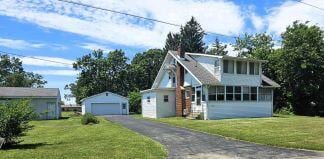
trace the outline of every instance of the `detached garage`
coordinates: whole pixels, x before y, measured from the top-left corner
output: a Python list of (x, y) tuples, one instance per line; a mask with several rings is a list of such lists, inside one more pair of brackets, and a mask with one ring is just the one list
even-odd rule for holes
[(129, 103), (127, 98), (117, 94), (109, 92), (104, 92), (99, 94), (98, 94), (85, 98), (81, 100), (82, 104), (82, 114), (88, 113), (92, 113), (94, 115), (128, 115), (129, 113)]

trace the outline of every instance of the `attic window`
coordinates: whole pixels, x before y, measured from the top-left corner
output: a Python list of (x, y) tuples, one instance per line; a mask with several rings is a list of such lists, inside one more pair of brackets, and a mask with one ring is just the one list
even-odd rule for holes
[(106, 96), (108, 96), (108, 93), (106, 93)]

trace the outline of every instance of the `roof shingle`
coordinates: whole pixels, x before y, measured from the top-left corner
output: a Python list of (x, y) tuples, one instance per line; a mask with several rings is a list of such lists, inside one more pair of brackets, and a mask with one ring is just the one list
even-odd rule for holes
[(36, 88), (18, 87), (0, 87), (0, 98), (3, 97), (57, 97), (59, 94), (59, 89), (57, 88)]

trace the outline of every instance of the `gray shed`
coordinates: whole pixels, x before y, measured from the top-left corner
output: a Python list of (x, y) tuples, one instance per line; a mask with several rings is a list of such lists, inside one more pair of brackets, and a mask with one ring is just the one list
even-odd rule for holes
[(58, 88), (37, 88), (15, 87), (0, 87), (0, 101), (5, 101), (15, 99), (29, 99), (31, 100), (31, 104), (39, 115), (39, 119), (59, 119), (61, 116), (61, 111), (60, 100), (61, 102), (60, 92)]

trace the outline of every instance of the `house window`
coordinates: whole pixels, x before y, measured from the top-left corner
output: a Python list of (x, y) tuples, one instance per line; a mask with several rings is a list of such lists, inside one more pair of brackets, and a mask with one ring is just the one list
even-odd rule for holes
[(108, 96), (108, 93), (106, 93), (106, 96)]
[(150, 96), (147, 96), (147, 102), (150, 102)]
[(259, 75), (259, 63), (249, 62), (249, 74), (252, 75)]
[(270, 88), (259, 88), (259, 101), (271, 101), (272, 99), (272, 92)]
[(224, 86), (218, 86), (217, 89), (217, 100), (219, 101), (223, 101), (225, 97), (224, 93), (225, 95), (225, 90)]
[(245, 61), (237, 61), (236, 64), (237, 74), (247, 74), (247, 62)]
[(250, 94), (251, 97), (249, 98), (253, 101), (256, 101), (257, 99), (257, 87), (252, 87), (250, 88), (251, 96)]
[(234, 61), (230, 60), (223, 60), (223, 72), (226, 73), (232, 73), (233, 75), (234, 71)]
[(190, 90), (186, 90), (185, 92), (185, 96), (186, 98), (190, 98)]
[(175, 84), (176, 82), (176, 77), (174, 75), (172, 78), (172, 83)]
[(217, 87), (213, 86), (209, 88), (208, 91), (208, 100), (211, 101), (216, 101), (216, 88)]
[(234, 89), (234, 100), (237, 101), (241, 101), (241, 94), (242, 90), (241, 92), (241, 86), (235, 86)]
[(243, 101), (249, 101), (250, 99), (250, 91), (249, 87), (243, 87)]
[(233, 92), (234, 94), (233, 90), (233, 86), (226, 86), (226, 100), (230, 101), (233, 100)]
[(169, 100), (168, 99), (168, 95), (164, 95), (164, 102), (168, 102)]
[(191, 98), (192, 102), (195, 102), (195, 87), (192, 87), (192, 91)]

